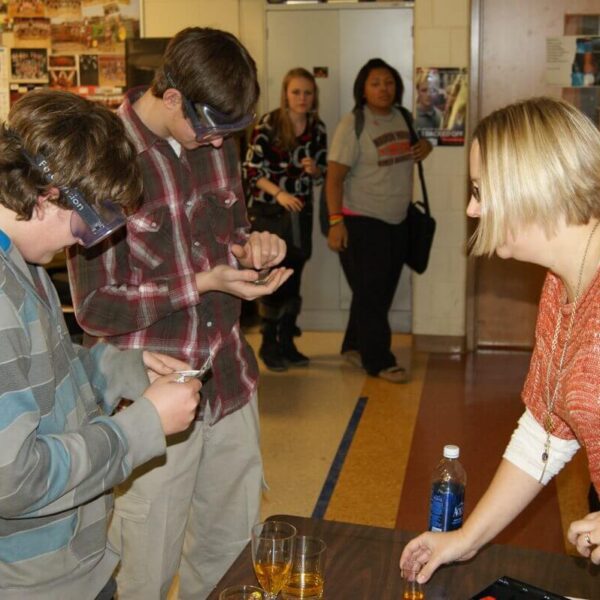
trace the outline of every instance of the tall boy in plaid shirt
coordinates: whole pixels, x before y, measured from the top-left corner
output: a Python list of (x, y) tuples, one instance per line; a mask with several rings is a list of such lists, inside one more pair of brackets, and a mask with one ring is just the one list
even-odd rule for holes
[[(196, 369), (211, 357), (213, 370), (203, 386), (200, 417), (189, 435), (173, 437), (168, 446), (166, 463), (158, 461), (134, 474), (122, 496), (117, 499), (110, 538), (121, 547), (122, 565), (118, 577), (120, 600), (164, 598), (179, 567), (181, 598), (204, 599), (247, 542), (252, 525), (258, 520), (262, 478), (256, 394), (257, 363), (239, 327), (241, 299), (251, 299), (274, 292), (292, 273), (276, 266), (285, 255), (285, 243), (270, 233), (249, 234), (241, 183), (237, 144), (228, 134), (245, 129), (252, 121), (259, 90), (254, 61), (234, 36), (214, 29), (187, 28), (172, 38), (150, 89), (132, 89), (118, 111), (137, 150), (144, 183), (143, 206), (128, 220), (126, 236), (107, 242), (101, 252), (89, 253), (77, 249), (68, 256), (77, 319), (87, 332), (125, 348), (156, 349), (190, 362)], [(272, 268), (266, 284), (255, 284), (262, 268)]]

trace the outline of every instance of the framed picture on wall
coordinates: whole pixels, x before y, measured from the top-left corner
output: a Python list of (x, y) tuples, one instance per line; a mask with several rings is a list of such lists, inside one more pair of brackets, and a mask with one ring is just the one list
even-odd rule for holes
[(11, 80), (17, 82), (48, 83), (48, 54), (46, 49), (34, 48), (11, 48)]

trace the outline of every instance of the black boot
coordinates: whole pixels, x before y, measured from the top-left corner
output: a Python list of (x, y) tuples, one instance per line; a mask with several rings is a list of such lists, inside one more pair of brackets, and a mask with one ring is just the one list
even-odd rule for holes
[(294, 343), (294, 333), (296, 326), (296, 314), (286, 313), (282, 316), (279, 325), (279, 345), (281, 353), (285, 361), (291, 366), (307, 366), (310, 362), (308, 357), (299, 352)]
[(278, 321), (270, 319), (263, 319), (263, 323), (261, 331), (263, 336), (261, 345), (259, 351), (259, 355), (265, 365), (269, 370), (281, 372), (287, 370), (287, 365), (282, 354), (277, 338)]

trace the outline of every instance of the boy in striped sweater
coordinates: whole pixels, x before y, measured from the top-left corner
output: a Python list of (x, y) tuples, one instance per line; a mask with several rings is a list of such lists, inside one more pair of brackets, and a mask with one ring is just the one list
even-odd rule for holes
[[(125, 225), (125, 214), (136, 207), (142, 190), (133, 148), (118, 117), (105, 108), (66, 92), (44, 90), (32, 92), (15, 104), (0, 131), (0, 591), (1, 599), (91, 599), (112, 597), (112, 575), (119, 555), (106, 543), (107, 520), (112, 507), (111, 487), (127, 478), (136, 466), (165, 452), (165, 435), (185, 430), (194, 417), (199, 399), (199, 381), (179, 382), (174, 370), (189, 368), (186, 363), (160, 354), (135, 350), (122, 351), (103, 343), (88, 350), (72, 344), (63, 318), (58, 297), (43, 267), (61, 249), (77, 243), (90, 247)], [(112, 415), (112, 410), (121, 397), (135, 400), (129, 408)]]

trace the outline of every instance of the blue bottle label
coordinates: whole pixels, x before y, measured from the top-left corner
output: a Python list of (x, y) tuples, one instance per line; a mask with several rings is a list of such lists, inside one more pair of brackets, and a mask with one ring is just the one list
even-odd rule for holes
[(435, 532), (456, 530), (462, 526), (463, 521), (464, 499), (464, 486), (456, 483), (435, 482), (432, 487), (432, 491), (430, 505), (430, 515), (429, 530)]

